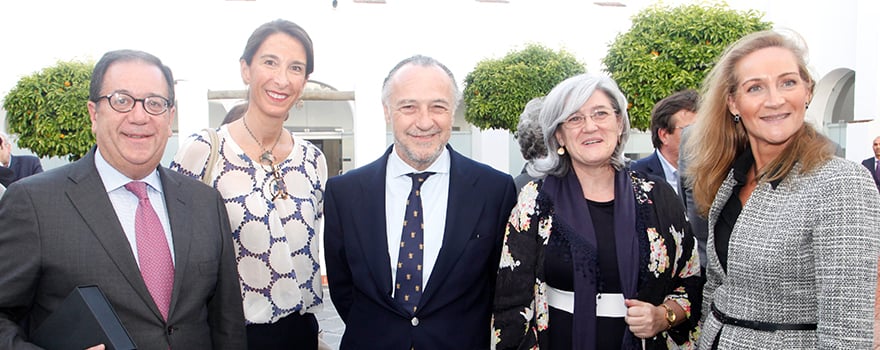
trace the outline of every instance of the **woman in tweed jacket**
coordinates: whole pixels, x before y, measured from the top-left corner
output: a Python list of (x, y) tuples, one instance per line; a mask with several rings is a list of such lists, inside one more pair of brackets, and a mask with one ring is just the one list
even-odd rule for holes
[(833, 156), (833, 144), (803, 120), (815, 83), (806, 67), (805, 49), (797, 34), (766, 31), (749, 35), (728, 48), (707, 77), (694, 135), (687, 145), (693, 166), (687, 170), (693, 183), (695, 201), (709, 222), (707, 282), (704, 289), (703, 308), (703, 331), (699, 343), (701, 349), (870, 349), (872, 341), (872, 329), (880, 212), (880, 197), (867, 171), (857, 164)]
[(529, 172), (542, 178), (526, 184), (522, 189), (507, 225), (497, 279), (493, 311), (493, 349), (589, 350), (594, 349), (665, 349), (679, 345), (686, 347), (694, 345), (699, 314), (702, 279), (695, 240), (675, 192), (663, 181), (652, 181), (625, 168), (622, 155), (629, 132), (626, 99), (611, 78), (580, 74), (564, 81), (548, 93), (538, 119), (549, 154), (529, 164)]

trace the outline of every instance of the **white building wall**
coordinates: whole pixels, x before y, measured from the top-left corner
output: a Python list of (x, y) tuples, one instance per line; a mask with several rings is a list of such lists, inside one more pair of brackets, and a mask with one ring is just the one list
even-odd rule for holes
[[(65, 59), (97, 59), (107, 50), (130, 48), (145, 50), (162, 58), (180, 80), (180, 125), (183, 136), (199, 129), (207, 113), (206, 101), (199, 89), (222, 90), (243, 89), (238, 60), (248, 35), (261, 23), (280, 17), (302, 24), (315, 42), (316, 71), (311, 78), (331, 84), (339, 90), (355, 90), (354, 117), (354, 165), (363, 165), (379, 156), (388, 144), (380, 101), (381, 80), (398, 60), (416, 53), (432, 55), (449, 66), (460, 82), (480, 59), (498, 57), (527, 43), (540, 43), (552, 48), (564, 48), (586, 63), (588, 72), (601, 72), (600, 61), (614, 37), (631, 26), (629, 18), (654, 0), (623, 0), (627, 7), (600, 7), (587, 0), (512, 0), (508, 3), (485, 3), (472, 0), (387, 0), (387, 4), (358, 4), (350, 0), (340, 0), (335, 10), (329, 1), (258, 0), (254, 1), (223, 1), (219, 0), (128, 2), (105, 0), (86, 0), (65, 2), (38, 0), (0, 3), (0, 45), (7, 49), (0, 71), (0, 97), (13, 87), (20, 77)], [(857, 70), (856, 118), (875, 119), (880, 109), (877, 82), (880, 78), (877, 10), (870, 0), (843, 0), (805, 3), (798, 0), (728, 0), (729, 5), (738, 9), (751, 8), (766, 12), (766, 19), (800, 32), (808, 42), (817, 79), (834, 68), (845, 67)], [(514, 174), (521, 163), (511, 159), (511, 138), (491, 132), (473, 134), (472, 157)], [(643, 134), (632, 137), (626, 152), (650, 153), (650, 138)], [(159, 8), (155, 17), (147, 16), (142, 6)], [(169, 143), (168, 152), (173, 153), (178, 145)], [(665, 0), (667, 4), (686, 2)], [(861, 142), (854, 136), (847, 141)]]

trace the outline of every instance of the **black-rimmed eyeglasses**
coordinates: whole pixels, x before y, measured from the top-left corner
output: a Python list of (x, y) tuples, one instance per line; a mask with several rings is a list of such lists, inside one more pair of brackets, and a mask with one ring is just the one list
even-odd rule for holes
[(167, 99), (161, 96), (150, 96), (140, 99), (135, 98), (127, 93), (117, 91), (105, 96), (101, 96), (101, 98), (106, 98), (108, 101), (111, 108), (116, 111), (121, 113), (125, 113), (133, 110), (137, 102), (141, 102), (144, 109), (148, 114), (155, 115), (160, 115), (166, 112), (171, 105), (171, 102)]

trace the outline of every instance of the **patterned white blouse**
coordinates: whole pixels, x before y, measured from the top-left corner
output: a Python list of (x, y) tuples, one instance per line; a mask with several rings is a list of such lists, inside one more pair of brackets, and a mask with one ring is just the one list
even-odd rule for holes
[[(250, 324), (271, 323), (293, 313), (316, 313), (322, 304), (322, 293), (319, 263), (319, 236), (323, 226), (323, 197), (327, 174), (326, 162), (322, 151), (311, 143), (291, 134), (294, 140), (293, 149), (286, 159), (275, 165), (275, 170), (265, 168), (248, 157), (231, 137), (227, 127), (218, 128), (219, 154), (213, 168), (211, 185), (218, 190), (224, 199), (232, 230), (246, 321)], [(176, 155), (171, 165), (171, 169), (195, 178), (201, 178), (205, 172), (210, 151), (210, 137), (203, 131), (188, 138)], [(279, 183), (286, 189), (287, 197), (279, 195)], [(274, 172), (280, 172), (281, 183)]]

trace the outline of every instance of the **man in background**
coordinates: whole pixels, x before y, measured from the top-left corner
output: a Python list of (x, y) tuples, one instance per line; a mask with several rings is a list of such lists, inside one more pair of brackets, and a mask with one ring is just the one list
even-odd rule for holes
[(18, 156), (12, 155), (11, 152), (12, 144), (8, 135), (4, 133), (0, 132), (0, 166), (8, 168), (13, 171), (14, 175), (12, 183), (28, 176), (43, 172), (42, 166), (39, 158), (30, 155)]
[(678, 168), (679, 148), (681, 141), (681, 130), (692, 124), (695, 120), (695, 114), (698, 95), (695, 90), (684, 90), (675, 93), (659, 101), (653, 108), (651, 124), (652, 140), (655, 151), (649, 156), (634, 162), (630, 168), (665, 180), (681, 198), (683, 193)]
[(880, 135), (873, 140), (872, 149), (873, 147), (874, 156), (863, 160), (862, 164), (869, 170), (879, 190), (880, 190)]

